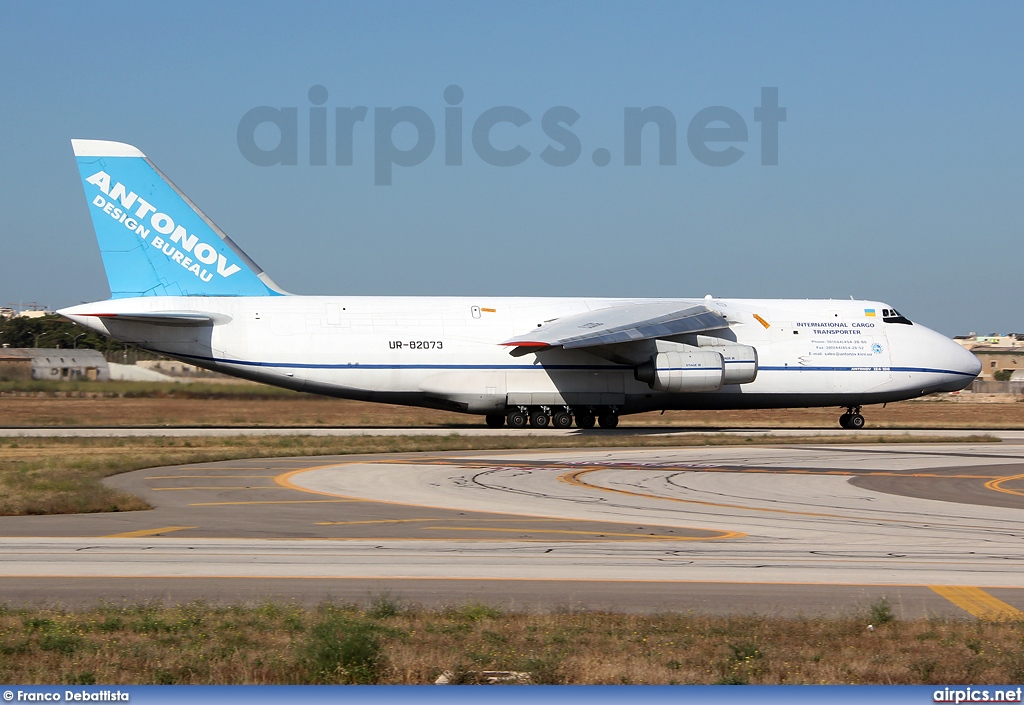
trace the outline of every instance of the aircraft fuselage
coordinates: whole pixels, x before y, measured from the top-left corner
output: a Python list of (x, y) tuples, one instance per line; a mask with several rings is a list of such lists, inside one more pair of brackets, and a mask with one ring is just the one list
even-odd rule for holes
[[(656, 390), (637, 378), (636, 366), (656, 352), (696, 344), (693, 335), (614, 346), (614, 350), (556, 348), (515, 356), (500, 343), (554, 319), (645, 299), (462, 297), (148, 297), (116, 299), (64, 309), (61, 314), (117, 339), (209, 369), (278, 386), (345, 398), (438, 408), (477, 414), (504, 414), (507, 406), (600, 407), (624, 414), (663, 409), (709, 409), (832, 406), (852, 407), (912, 398), (938, 391), (955, 391), (969, 385), (980, 369), (977, 358), (944, 336), (916, 323), (886, 322), (880, 312), (890, 310), (882, 301), (679, 299), (679, 305), (702, 304), (726, 317), (730, 326), (709, 336), (756, 349), (756, 378), (745, 384), (725, 384), (715, 391), (674, 393)], [(199, 311), (215, 319), (208, 325), (168, 325), (113, 318), (112, 313)]]

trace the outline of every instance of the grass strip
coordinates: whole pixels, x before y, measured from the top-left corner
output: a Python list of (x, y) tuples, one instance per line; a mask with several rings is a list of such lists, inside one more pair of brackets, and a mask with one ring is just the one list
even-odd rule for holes
[(151, 508), (143, 499), (111, 489), (101, 482), (104, 477), (144, 468), (246, 458), (392, 453), (398, 452), (559, 448), (673, 447), (722, 445), (891, 443), (938, 442), (965, 443), (999, 442), (994, 436), (974, 435), (935, 438), (930, 436), (871, 434), (783, 437), (753, 434), (745, 435), (707, 434), (680, 436), (649, 435), (521, 436), (346, 436), (276, 436), (97, 438), (16, 438), (0, 442), (0, 516), (130, 511)]
[(528, 682), (543, 684), (905, 684), (1018, 683), (1024, 681), (1024, 623), (990, 623), (949, 620), (895, 621), (884, 599), (853, 616), (832, 619), (695, 616), (691, 614), (632, 615), (597, 612), (516, 613), (477, 603), (433, 611), (406, 606), (385, 595), (369, 596), (363, 606), (326, 604), (310, 608), (289, 604), (215, 606), (199, 602), (182, 605), (102, 606), (74, 611), (48, 608), (0, 609), (0, 680), (10, 684), (293, 684), (342, 683), (425, 684), (446, 673), (451, 683), (484, 683), (484, 671), (511, 671), (528, 674)]
[[(34, 380), (0, 382), (0, 426), (11, 427), (81, 426), (90, 427), (310, 427), (367, 428), (450, 427), (483, 427), (483, 419), (458, 413), (324, 397), (235, 380), (208, 379), (191, 382), (109, 382)], [(936, 395), (898, 404), (873, 405), (866, 410), (871, 431), (902, 429), (1024, 429), (1024, 404), (1016, 403), (1020, 396), (968, 394)], [(839, 408), (798, 408), (794, 409), (701, 410), (654, 412), (627, 415), (621, 419), (621, 427), (699, 429), (709, 432), (739, 428), (763, 428), (831, 429), (837, 426)]]
[(85, 380), (0, 380), (0, 395), (33, 395), (57, 397), (93, 397), (159, 399), (170, 397), (189, 399), (226, 399), (259, 400), (287, 398), (304, 399), (323, 399), (319, 396), (262, 384), (231, 380), (224, 382), (214, 380), (208, 381), (187, 379), (181, 382), (110, 381), (100, 382)]

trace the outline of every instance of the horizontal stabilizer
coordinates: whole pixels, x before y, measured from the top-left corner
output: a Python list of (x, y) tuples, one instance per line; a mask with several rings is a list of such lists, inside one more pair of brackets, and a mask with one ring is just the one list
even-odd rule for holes
[(231, 318), (223, 314), (207, 313), (190, 311), (186, 312), (170, 312), (109, 313), (100, 313), (78, 314), (77, 315), (135, 323), (141, 323), (153, 325), (186, 327), (211, 326), (229, 322)]
[(500, 344), (515, 347), (518, 354), (525, 354), (527, 347), (533, 351), (555, 347), (573, 349), (698, 333), (727, 327), (728, 323), (724, 317), (702, 305), (681, 306), (680, 302), (659, 302), (620, 305), (560, 318)]

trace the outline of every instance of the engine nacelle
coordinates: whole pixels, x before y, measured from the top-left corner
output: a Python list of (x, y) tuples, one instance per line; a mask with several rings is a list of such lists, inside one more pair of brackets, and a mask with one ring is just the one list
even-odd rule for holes
[(724, 361), (721, 353), (694, 349), (694, 352), (664, 352), (656, 354), (647, 362), (637, 366), (634, 375), (638, 381), (646, 382), (651, 388), (657, 391), (676, 393), (687, 392), (706, 392), (717, 391), (722, 387), (724, 379)]
[[(721, 354), (725, 362), (723, 384), (728, 385), (744, 384), (752, 382), (756, 379), (758, 368), (757, 350), (753, 347), (730, 342), (703, 336), (699, 336), (698, 341), (700, 351), (712, 351)], [(709, 341), (714, 341), (719, 344), (714, 344)]]

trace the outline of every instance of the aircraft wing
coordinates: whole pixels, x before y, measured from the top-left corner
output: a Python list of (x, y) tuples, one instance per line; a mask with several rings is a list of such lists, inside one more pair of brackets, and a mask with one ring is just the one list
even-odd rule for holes
[(187, 327), (194, 327), (215, 325), (230, 321), (230, 318), (222, 314), (208, 313), (193, 311), (166, 311), (161, 312), (107, 313), (85, 313), (77, 315), (135, 323), (142, 323), (156, 325)]
[(528, 348), (534, 351), (555, 347), (572, 349), (660, 338), (725, 328), (729, 325), (724, 317), (702, 305), (681, 306), (679, 302), (644, 302), (614, 306), (556, 319), (500, 344), (520, 348)]

